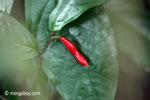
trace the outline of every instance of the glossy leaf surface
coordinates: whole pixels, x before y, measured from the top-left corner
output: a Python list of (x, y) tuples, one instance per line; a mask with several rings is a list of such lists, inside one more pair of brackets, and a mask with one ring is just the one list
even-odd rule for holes
[(63, 44), (59, 39), (53, 40), (45, 53), (44, 52), (43, 59), (42, 63), (43, 65), (43, 69), (48, 77), (61, 95), (66, 99), (64, 100), (114, 100), (114, 98), (117, 86), (118, 76), (118, 69), (116, 49), (114, 39), (114, 34), (110, 25), (109, 19), (102, 8), (97, 7), (87, 12), (78, 19), (61, 30), (59, 33), (73, 42), (77, 47), (81, 53), (85, 56), (89, 63), (89, 67), (88, 68), (83, 66), (79, 64), (76, 60), (69, 52)]
[(63, 27), (64, 26), (69, 23), (75, 20), (76, 19), (83, 13), (87, 10), (98, 5), (99, 5), (105, 1), (106, 0), (58, 0), (57, 6), (55, 8), (50, 15), (49, 20), (49, 26), (52, 32), (53, 31), (57, 31), (62, 29)]
[(26, 19), (28, 27), (28, 28), (30, 31), (36, 38), (37, 39), (40, 50), (44, 48), (49, 38), (50, 31), (48, 25), (49, 15), (54, 8), (56, 4), (56, 0), (25, 0), (25, 7)]

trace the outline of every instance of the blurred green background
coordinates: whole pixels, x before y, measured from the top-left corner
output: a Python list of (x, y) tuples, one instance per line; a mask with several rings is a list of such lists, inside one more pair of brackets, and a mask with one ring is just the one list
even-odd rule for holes
[[(110, 0), (112, 1), (107, 0), (103, 5), (109, 17), (113, 28), (115, 33), (117, 47), (118, 51), (119, 67), (119, 83), (117, 91), (115, 100), (150, 100), (150, 94), (149, 96), (150, 90), (150, 39), (150, 1), (148, 0)], [(25, 18), (24, 5), (24, 0), (15, 0), (12, 10), (12, 11), (11, 15), (21, 22), (22, 24), (26, 26)], [(54, 91), (49, 99), (50, 100), (60, 100), (61, 98), (57, 92), (53, 89), (51, 90)], [(9, 87), (11, 88), (10, 84), (8, 84), (2, 85), (0, 82), (0, 91), (2, 87), (8, 89)], [(15, 97), (14, 97), (9, 100), (11, 100), (15, 99)], [(0, 94), (3, 94), (1, 90)]]

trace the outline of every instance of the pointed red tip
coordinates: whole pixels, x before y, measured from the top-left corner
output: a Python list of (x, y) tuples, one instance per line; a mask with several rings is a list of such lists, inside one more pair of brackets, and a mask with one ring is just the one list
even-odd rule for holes
[(87, 61), (86, 60), (83, 64), (82, 62), (82, 65), (88, 67), (89, 66)]
[(87, 67), (89, 67), (88, 63), (84, 65)]

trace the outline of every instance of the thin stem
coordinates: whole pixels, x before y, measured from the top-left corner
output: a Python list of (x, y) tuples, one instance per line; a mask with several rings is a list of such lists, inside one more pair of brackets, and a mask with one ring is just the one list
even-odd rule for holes
[(50, 44), (51, 42), (51, 38), (54, 33), (52, 32), (51, 31), (50, 37), (46, 46), (43, 50), (40, 51), (40, 55), (44, 55), (43, 54), (46, 50)]
[(60, 38), (60, 36), (55, 36), (51, 37), (51, 39), (52, 40)]
[[(39, 72), (41, 67), (42, 67), (42, 56), (50, 44), (52, 40), (52, 35), (54, 34), (58, 34), (54, 32), (51, 32), (50, 35), (48, 42), (46, 46), (43, 50), (40, 51), (40, 56), (39, 54), (40, 58), (39, 61), (40, 59), (40, 61), (38, 69), (35, 74), (34, 74), (31, 82), (30, 89), (31, 89), (34, 83), (37, 76)], [(58, 37), (58, 36), (57, 35), (57, 37)]]

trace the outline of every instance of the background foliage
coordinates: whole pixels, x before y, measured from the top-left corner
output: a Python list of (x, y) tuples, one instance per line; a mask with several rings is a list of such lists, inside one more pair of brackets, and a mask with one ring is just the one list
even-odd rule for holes
[[(39, 66), (39, 62), (38, 49), (42, 50), (47, 43), (49, 38), (49, 33), (50, 33), (48, 24), (49, 16), (54, 7), (57, 3), (56, 1), (52, 1), (42, 0), (42, 2), (33, 0), (27, 0), (34, 3), (29, 3), (26, 11), (32, 11), (30, 12), (26, 12), (27, 26), (30, 32), (27, 30), (9, 15), (5, 14), (6, 15), (3, 19), (2, 23), (8, 23), (5, 28), (10, 29), (4, 32), (2, 29), (0, 33), (6, 33), (8, 33), (4, 36), (1, 34), (1, 41), (7, 41), (5, 47), (9, 48), (15, 44), (13, 43), (22, 44), (20, 45), (14, 45), (17, 47), (13, 49), (5, 49), (11, 52), (14, 51), (17, 55), (16, 49), (19, 48), (19, 53), (24, 55), (15, 56), (19, 61), (10, 63), (11, 65), (15, 64), (14, 67), (8, 67), (1, 66), (0, 73), (6, 73), (4, 74), (0, 74), (1, 78), (0, 86), (1, 88), (1, 94), (9, 100), (9, 98), (16, 100), (19, 97), (7, 97), (3, 94), (6, 89), (12, 91), (17, 90), (18, 87), (22, 87), (20, 91), (26, 89), (32, 91), (39, 91), (43, 94), (39, 97), (31, 98), (37, 100), (37, 98), (47, 100), (48, 97), (51, 100), (57, 100), (61, 99), (59, 95), (50, 83), (56, 84), (57, 89), (64, 97), (69, 98), (74, 97), (69, 95), (68, 95), (70, 88), (64, 91), (64, 82), (73, 83), (77, 81), (77, 75), (71, 73), (73, 70), (73, 73), (78, 73), (87, 80), (87, 75), (94, 78), (90, 78), (89, 81), (96, 86), (94, 89), (97, 91), (97, 88), (105, 88), (107, 91), (98, 91), (105, 95), (101, 95), (95, 94), (99, 96), (98, 97), (107, 99), (111, 97), (111, 95), (105, 94), (111, 92), (113, 97), (114, 95), (113, 88), (109, 87), (105, 87), (106, 84), (110, 84), (112, 80), (116, 80), (116, 78), (109, 76), (118, 74), (112, 71), (114, 67), (116, 72), (116, 68), (115, 65), (112, 69), (106, 70), (108, 65), (113, 63), (117, 63), (115, 59), (113, 60), (108, 60), (116, 56), (110, 56), (110, 51), (116, 55), (114, 50), (112, 50), (114, 42), (109, 42), (114, 39), (112, 29), (114, 29), (117, 46), (119, 56), (120, 74), (118, 90), (116, 96), (116, 100), (149, 100), (149, 91), (150, 91), (148, 86), (149, 82), (148, 74), (149, 70), (149, 35), (150, 34), (149, 27), (149, 10), (148, 1), (146, 1), (146, 10), (145, 8), (144, 1), (140, 0), (115, 0), (107, 1), (103, 3), (106, 12), (103, 11), (104, 9), (96, 10), (98, 7), (90, 10), (85, 13), (80, 17), (72, 23), (66, 26), (60, 31), (58, 31), (61, 35), (65, 36), (74, 42), (80, 50), (86, 57), (90, 63), (91, 69), (85, 69), (81, 67), (77, 63), (70, 54), (66, 51), (65, 47), (61, 44), (59, 40), (54, 40), (47, 50), (43, 57), (43, 68), (51, 82), (47, 81), (47, 78)], [(20, 10), (18, 5), (24, 5), (23, 2), (24, 1), (16, 0), (11, 14), (15, 17), (22, 23), (25, 25), (24, 14), (24, 10), (22, 6)], [(54, 62), (54, 60), (61, 62), (65, 61), (59, 58), (65, 57), (64, 53), (68, 55), (68, 60), (73, 59), (71, 63), (74, 63), (74, 66), (79, 66), (79, 67), (66, 67), (70, 65), (69, 63), (64, 63), (64, 67)], [(89, 83), (86, 81), (82, 81), (78, 80), (78, 83), (84, 83), (76, 86), (78, 86), (77, 90), (81, 86), (83, 90), (87, 90), (87, 96), (91, 93), (90, 85), (84, 85)], [(93, 49), (95, 45), (101, 50), (99, 53), (99, 58), (105, 58), (105, 60), (101, 60), (98, 67), (96, 63), (98, 63), (97, 58), (96, 52), (93, 53)], [(27, 41), (25, 40), (33, 36), (23, 35), (24, 34), (31, 34), (37, 39), (37, 44), (34, 42)], [(10, 56), (14, 54), (6, 55), (5, 57), (9, 57), (1, 60), (1, 65), (7, 63), (4, 63), (5, 59), (10, 59), (10, 61), (14, 61), (12, 56)], [(95, 79), (102, 80), (106, 82), (104, 87), (100, 87), (94, 82), (101, 84), (103, 83), (95, 81)], [(102, 26), (98, 24), (94, 27), (96, 31), (92, 29), (90, 25), (98, 21), (104, 24)], [(76, 79), (71, 81), (65, 80), (60, 79), (66, 77), (70, 78), (69, 75), (73, 75)], [(91, 33), (97, 34), (101, 34), (96, 37), (92, 34), (93, 39), (91, 38)], [(106, 30), (106, 36), (101, 31), (101, 29)], [(93, 77), (97, 72), (101, 77)], [(23, 58), (28, 58), (22, 61), (19, 57), (24, 56)], [(103, 74), (98, 72), (103, 71), (110, 74)], [(58, 74), (55, 72), (60, 72), (61, 69), (64, 76), (62, 74)], [(84, 40), (84, 37), (88, 37), (88, 35), (90, 39)], [(94, 72), (87, 71), (96, 68)], [(108, 77), (109, 80), (103, 79), (102, 77)], [(12, 81), (12, 76), (16, 77), (16, 79)], [(84, 98), (84, 94), (80, 93), (80, 94), (75, 94), (76, 96), (81, 94)], [(30, 8), (31, 4), (35, 6), (32, 9)], [(12, 38), (18, 36), (18, 40)], [(91, 58), (89, 58), (89, 54), (93, 54)], [(28, 99), (25, 97), (21, 97), (21, 99)], [(88, 46), (87, 44), (91, 44), (93, 47)], [(34, 47), (34, 51), (29, 47)], [(73, 69), (70, 73), (65, 73)], [(89, 74), (85, 74), (81, 72), (83, 71)], [(97, 41), (92, 42), (94, 38)], [(6, 54), (1, 52), (1, 56), (2, 55)], [(30, 39), (31, 41), (35, 41), (34, 39)], [(55, 74), (55, 78), (51, 77)], [(53, 4), (53, 7), (48, 5)], [(110, 21), (108, 19), (107, 14), (108, 14)], [(88, 14), (91, 17), (87, 18)], [(103, 20), (105, 15), (106, 20)], [(4, 37), (9, 37), (8, 40)], [(111, 63), (106, 64), (106, 61)], [(55, 55), (59, 52), (58, 56)], [(112, 28), (110, 26), (111, 21)], [(51, 92), (49, 91), (51, 86)], [(17, 32), (14, 31), (16, 28)], [(93, 15), (93, 10), (95, 13)], [(9, 35), (11, 32), (11, 36)], [(93, 97), (89, 97), (89, 99)], [(83, 34), (80, 33), (87, 33)], [(1, 49), (6, 52), (5, 50)], [(48, 59), (53, 58), (55, 59)], [(6, 74), (11, 73), (13, 74)]]

